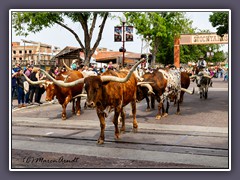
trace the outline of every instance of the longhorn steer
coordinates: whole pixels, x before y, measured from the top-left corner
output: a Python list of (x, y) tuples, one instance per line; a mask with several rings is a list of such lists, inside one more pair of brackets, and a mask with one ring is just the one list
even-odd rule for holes
[[(82, 93), (83, 85), (83, 83), (77, 84), (76, 86), (72, 87), (61, 87), (48, 80), (43, 80), (45, 81), (40, 81), (35, 83), (41, 83), (45, 86), (46, 92), (46, 101), (50, 101), (53, 100), (53, 99), (56, 94), (56, 97), (61, 105), (62, 105), (62, 119), (65, 120), (66, 120), (66, 109), (67, 105), (71, 100), (72, 102), (72, 113), (77, 113), (75, 114), (80, 115), (80, 105), (81, 97), (77, 97), (76, 106), (76, 110), (75, 107), (75, 101), (73, 98), (73, 97)], [(61, 73), (56, 76), (56, 81), (62, 81), (71, 82), (81, 78), (83, 78), (83, 76), (81, 72), (77, 71), (66, 71), (68, 72)], [(29, 82), (33, 84), (35, 82), (33, 82), (28, 79), (27, 78), (28, 82)], [(49, 74), (42, 70), (41, 71), (48, 75)], [(63, 77), (67, 76), (67, 78), (66, 79)]]
[[(75, 86), (79, 83), (85, 83), (85, 89), (87, 93), (87, 104), (90, 106), (95, 107), (100, 123), (101, 130), (100, 135), (98, 142), (100, 144), (104, 143), (105, 118), (105, 114), (104, 110), (107, 108), (114, 108), (115, 113), (114, 114), (113, 122), (115, 126), (115, 138), (118, 139), (120, 133), (118, 127), (118, 118), (120, 114), (122, 118), (122, 124), (121, 131), (125, 131), (125, 114), (122, 108), (130, 102), (132, 106), (133, 122), (133, 128), (137, 129), (138, 126), (136, 118), (136, 98), (137, 80), (134, 74), (132, 74), (135, 69), (138, 65), (146, 59), (143, 59), (134, 65), (130, 71), (123, 71), (117, 72), (110, 70), (106, 71), (100, 76), (91, 76), (84, 78), (79, 79), (73, 82), (67, 83), (61, 81), (57, 81), (53, 79), (53, 82), (61, 86), (68, 87)], [(46, 74), (48, 77), (50, 76)]]
[[(168, 115), (169, 104), (169, 100), (174, 100), (176, 97), (178, 105), (177, 110), (177, 114), (181, 113), (180, 112), (179, 104), (180, 102), (180, 95), (181, 91), (187, 92), (191, 94), (193, 94), (193, 92), (191, 92), (184, 88), (181, 88), (180, 73), (178, 70), (170, 70), (167, 72), (164, 70), (159, 69), (161, 70), (154, 70), (153, 73), (147, 73), (143, 75), (144, 81), (148, 81), (153, 83), (149, 84), (151, 85), (155, 94), (155, 96), (151, 95), (151, 107), (154, 108), (154, 99), (156, 98), (159, 103), (158, 108), (158, 113), (156, 117), (156, 119), (160, 119), (160, 118)], [(143, 100), (141, 99), (146, 98), (148, 106), (147, 107), (147, 111), (151, 110), (150, 109), (149, 103), (149, 99), (146, 93), (146, 88), (144, 87), (139, 87), (138, 85), (138, 91), (137, 96), (138, 100)], [(167, 100), (167, 107), (165, 112), (163, 101)]]
[(207, 99), (208, 97), (208, 88), (211, 83), (211, 79), (212, 77), (202, 72), (201, 72), (196, 75), (191, 76), (190, 78), (193, 79), (194, 82), (196, 80), (197, 87), (199, 87), (199, 92), (201, 100), (204, 96), (204, 99)]

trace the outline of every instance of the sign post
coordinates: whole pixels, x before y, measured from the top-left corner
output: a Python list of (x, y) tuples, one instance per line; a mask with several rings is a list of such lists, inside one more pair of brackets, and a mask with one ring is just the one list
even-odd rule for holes
[(180, 45), (196, 45), (213, 44), (228, 44), (228, 34), (226, 34), (222, 37), (218, 35), (215, 33), (201, 33), (197, 34), (188, 34), (180, 35), (180, 38), (175, 38), (174, 41), (174, 64), (176, 67), (180, 67)]
[[(123, 44), (122, 48), (118, 51), (123, 52), (122, 65), (124, 68), (125, 52), (126, 52), (125, 47), (125, 40), (126, 42), (129, 41), (133, 41), (133, 26), (125, 26), (126, 20), (124, 16), (122, 19), (122, 26), (115, 26), (114, 29), (114, 42), (123, 42)], [(126, 32), (125, 30), (126, 27)]]

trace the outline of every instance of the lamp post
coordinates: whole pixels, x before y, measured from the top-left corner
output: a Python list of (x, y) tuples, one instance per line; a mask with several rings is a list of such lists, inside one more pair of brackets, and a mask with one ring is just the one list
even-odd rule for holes
[(210, 62), (212, 58), (212, 55), (214, 55), (214, 52), (212, 52), (212, 48), (210, 46), (209, 49), (208, 55)]
[(125, 29), (126, 17), (123, 15), (121, 19), (122, 23), (123, 35), (123, 42), (122, 40), (123, 44), (123, 53), (122, 64), (124, 68), (125, 53)]

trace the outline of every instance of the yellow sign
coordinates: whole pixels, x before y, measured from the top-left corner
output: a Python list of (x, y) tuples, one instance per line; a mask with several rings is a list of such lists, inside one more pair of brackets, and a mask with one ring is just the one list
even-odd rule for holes
[(186, 45), (203, 44), (228, 44), (228, 34), (226, 34), (222, 37), (221, 37), (214, 33), (210, 33), (212, 34), (202, 34), (186, 35), (181, 35), (180, 38), (180, 44), (182, 45)]

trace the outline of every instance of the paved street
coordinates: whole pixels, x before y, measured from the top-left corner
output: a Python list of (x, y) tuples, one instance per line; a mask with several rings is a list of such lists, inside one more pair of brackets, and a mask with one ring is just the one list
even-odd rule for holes
[[(106, 119), (107, 125), (105, 132), (105, 145), (96, 145), (100, 130), (99, 123), (95, 110), (89, 109), (83, 109), (84, 100), (82, 100), (82, 110), (80, 116), (72, 115), (70, 103), (67, 108), (67, 121), (61, 121), (61, 114), (62, 108), (58, 103), (52, 104), (44, 101), (44, 95), (42, 99), (43, 104), (39, 106), (35, 105), (29, 106), (25, 108), (19, 108), (15, 107), (12, 112), (12, 168), (160, 168), (195, 168), (199, 169), (212, 168), (217, 168), (224, 169), (228, 168), (228, 147), (229, 143), (228, 130), (228, 110), (229, 106), (228, 93), (228, 83), (220, 79), (213, 79), (213, 87), (209, 89), (208, 100), (200, 99), (197, 92), (193, 95), (185, 94), (184, 101), (180, 108), (181, 110), (181, 115), (175, 115), (176, 107), (171, 103), (169, 116), (155, 121), (156, 109), (146, 113), (146, 104), (145, 100), (137, 104), (137, 118), (139, 127), (137, 133), (132, 132), (132, 128), (131, 117), (129, 116), (130, 106), (126, 106), (127, 117), (126, 132), (120, 136), (121, 140), (114, 140), (114, 128), (111, 120), (114, 113), (110, 113)], [(196, 87), (195, 83), (191, 83), (189, 89)], [(12, 103), (16, 106), (16, 100)], [(41, 161), (36, 158), (42, 158)]]

